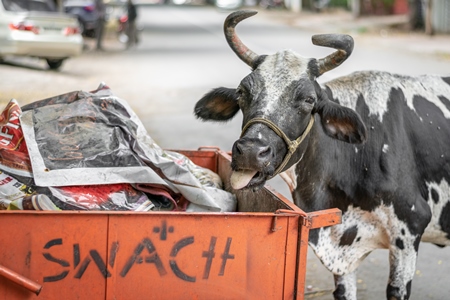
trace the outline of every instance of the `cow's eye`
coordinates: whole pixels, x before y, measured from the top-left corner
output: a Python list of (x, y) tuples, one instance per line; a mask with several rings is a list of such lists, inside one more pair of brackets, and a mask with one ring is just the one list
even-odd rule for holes
[(239, 86), (236, 91), (237, 96), (240, 98), (245, 94), (245, 89), (241, 86)]
[(245, 89), (240, 86), (240, 87), (237, 88), (236, 92), (237, 98), (237, 102), (240, 107), (243, 107), (245, 100), (243, 99), (247, 98), (245, 96), (246, 92)]
[(311, 97), (306, 97), (305, 100), (305, 102), (310, 104), (314, 104), (315, 100), (315, 98)]

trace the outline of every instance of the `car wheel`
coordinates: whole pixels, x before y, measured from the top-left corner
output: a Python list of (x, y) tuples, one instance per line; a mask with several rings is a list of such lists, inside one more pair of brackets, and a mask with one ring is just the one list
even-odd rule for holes
[(55, 70), (59, 69), (61, 66), (64, 60), (65, 59), (46, 59), (48, 65), (50, 69)]
[(96, 38), (96, 31), (93, 29), (89, 29), (91, 30), (85, 30), (83, 36), (87, 38)]

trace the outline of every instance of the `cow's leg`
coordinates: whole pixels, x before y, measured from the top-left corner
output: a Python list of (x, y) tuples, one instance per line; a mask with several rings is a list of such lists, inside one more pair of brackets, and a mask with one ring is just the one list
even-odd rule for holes
[(338, 300), (356, 300), (357, 298), (356, 274), (356, 271), (352, 272), (345, 275), (334, 275), (335, 285), (335, 290), (333, 293), (335, 299)]
[[(408, 207), (408, 198), (403, 198), (397, 203), (404, 203), (395, 208), (396, 213), (390, 216), (390, 244), (389, 253), (390, 269), (389, 280), (386, 292), (387, 299), (392, 300), (406, 300), (410, 298), (412, 280), (414, 276), (416, 268), (416, 264), (421, 237), (426, 227), (431, 219), (431, 211), (426, 202), (419, 198)], [(412, 195), (410, 199), (414, 199)]]
[(386, 292), (387, 299), (392, 300), (405, 300), (409, 299), (411, 290), (411, 285), (415, 272), (417, 257), (417, 252), (414, 248), (412, 242), (410, 247), (404, 248), (396, 246), (390, 249), (389, 259), (390, 261), (390, 269), (389, 280)]

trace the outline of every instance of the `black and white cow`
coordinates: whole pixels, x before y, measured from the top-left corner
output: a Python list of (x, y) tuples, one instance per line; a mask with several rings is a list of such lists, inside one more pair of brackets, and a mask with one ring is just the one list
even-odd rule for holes
[(337, 49), (333, 54), (321, 59), (305, 58), (290, 50), (284, 50), (272, 55), (258, 55), (246, 47), (237, 36), (234, 28), (242, 20), (257, 13), (252, 11), (239, 11), (229, 15), (224, 24), (226, 38), (231, 48), (253, 71), (241, 81), (238, 89), (218, 88), (208, 93), (196, 104), (195, 115), (202, 120), (225, 121), (231, 119), (240, 109), (243, 114), (243, 128), (241, 137), (234, 143), (232, 150), (232, 170), (231, 183), (235, 189), (248, 188), (256, 189), (264, 185), (267, 180), (280, 173), (290, 184), (295, 203), (306, 212), (337, 207), (343, 211), (341, 225), (313, 230), (310, 234), (310, 245), (322, 262), (335, 276), (335, 299), (356, 299), (356, 270), (361, 261), (374, 249), (389, 248), (390, 272), (386, 294), (388, 299), (409, 299), (420, 240), (444, 246), (450, 243), (450, 77), (428, 76), (410, 77), (381, 72), (358, 72), (331, 81), (322, 86), (317, 83), (316, 78), (341, 64), (353, 51), (353, 39), (346, 35), (313, 35), (313, 44)]

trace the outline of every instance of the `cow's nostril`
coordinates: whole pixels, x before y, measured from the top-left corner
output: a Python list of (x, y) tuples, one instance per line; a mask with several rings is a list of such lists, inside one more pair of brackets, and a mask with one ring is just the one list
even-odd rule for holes
[(244, 151), (243, 150), (243, 146), (240, 141), (237, 141), (235, 144), (234, 150), (235, 149), (237, 153), (237, 154), (242, 155)]

